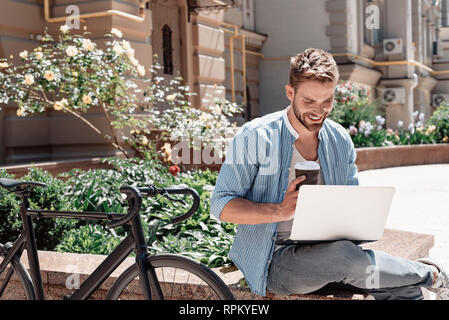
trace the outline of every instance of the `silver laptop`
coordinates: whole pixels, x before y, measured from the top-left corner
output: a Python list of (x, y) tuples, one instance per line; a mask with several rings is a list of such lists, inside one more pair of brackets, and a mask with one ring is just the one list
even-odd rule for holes
[(313, 185), (302, 185), (300, 189), (290, 237), (278, 242), (278, 244), (287, 244), (291, 242), (320, 242), (346, 239), (359, 243), (381, 240), (395, 191), (395, 187), (353, 186)]

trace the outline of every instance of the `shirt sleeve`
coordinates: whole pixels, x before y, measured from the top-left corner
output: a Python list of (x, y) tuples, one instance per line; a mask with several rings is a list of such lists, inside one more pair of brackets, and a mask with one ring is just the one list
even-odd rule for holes
[(245, 196), (252, 187), (259, 168), (257, 150), (258, 139), (256, 130), (244, 127), (242, 127), (232, 140), (226, 152), (226, 158), (221, 167), (212, 196), (210, 202), (210, 211), (212, 215), (219, 219), (224, 208), (229, 201), (235, 198), (245, 198)]

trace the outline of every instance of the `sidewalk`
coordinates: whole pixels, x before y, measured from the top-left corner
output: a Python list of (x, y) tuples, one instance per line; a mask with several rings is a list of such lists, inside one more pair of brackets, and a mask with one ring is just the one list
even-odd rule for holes
[(361, 186), (396, 186), (396, 191), (386, 227), (389, 228), (435, 235), (435, 246), (430, 251), (430, 257), (435, 259), (443, 264), (449, 270), (449, 164), (440, 164), (438, 165), (430, 165), (399, 167), (363, 171), (359, 173), (359, 181)]

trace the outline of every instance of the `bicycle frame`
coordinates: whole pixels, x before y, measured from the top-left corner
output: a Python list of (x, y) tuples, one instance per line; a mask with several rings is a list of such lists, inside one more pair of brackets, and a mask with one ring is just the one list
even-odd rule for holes
[[(147, 268), (145, 262), (148, 255), (147, 247), (139, 214), (131, 221), (132, 231), (94, 271), (70, 297), (66, 297), (67, 299), (80, 300), (87, 299), (112, 273), (129, 255), (134, 250), (136, 253), (136, 261), (140, 282), (144, 297), (151, 300), (151, 289), (153, 289), (155, 297), (162, 299), (162, 293), (153, 268)], [(37, 299), (42, 300), (45, 298), (39, 263), (36, 241), (32, 221), (32, 217), (43, 218), (67, 218), (97, 220), (111, 220), (115, 218), (123, 217), (123, 214), (113, 213), (87, 212), (58, 211), (38, 210), (29, 209), (28, 194), (20, 194), (22, 201), (20, 209), (20, 213), (23, 224), (23, 230), (20, 236), (8, 250), (6, 255), (0, 266), (0, 274), (4, 270), (14, 256), (20, 257), (26, 247), (29, 264), (30, 275), (32, 280), (35, 293)], [(12, 274), (12, 272), (5, 277), (5, 286)]]

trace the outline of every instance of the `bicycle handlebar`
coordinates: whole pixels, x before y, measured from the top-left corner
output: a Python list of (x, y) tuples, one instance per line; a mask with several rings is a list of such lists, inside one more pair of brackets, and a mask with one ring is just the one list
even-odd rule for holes
[(136, 188), (128, 185), (120, 186), (120, 192), (126, 194), (129, 208), (128, 213), (124, 217), (114, 220), (106, 225), (106, 227), (111, 229), (130, 222), (132, 220), (136, 217), (141, 207), (142, 203), (142, 197), (140, 191)]
[(128, 207), (128, 213), (121, 218), (115, 219), (106, 225), (106, 227), (111, 229), (130, 222), (137, 216), (142, 205), (142, 194), (149, 196), (154, 196), (158, 194), (164, 195), (170, 199), (169, 194), (190, 194), (193, 198), (193, 203), (190, 209), (185, 214), (171, 219), (169, 223), (174, 224), (188, 219), (198, 210), (200, 202), (200, 198), (198, 193), (195, 189), (187, 187), (181, 187), (159, 188), (152, 186), (138, 188), (126, 185), (120, 187), (120, 192), (127, 195)]
[(171, 199), (168, 195), (171, 194), (190, 194), (193, 198), (193, 203), (190, 209), (184, 214), (180, 216), (171, 219), (170, 222), (172, 224), (178, 223), (182, 221), (186, 220), (192, 216), (198, 209), (200, 202), (200, 197), (198, 193), (195, 189), (188, 187), (173, 187), (159, 188), (152, 186), (146, 186), (148, 187), (137, 188), (141, 193), (150, 196), (154, 196), (158, 194), (164, 195)]

